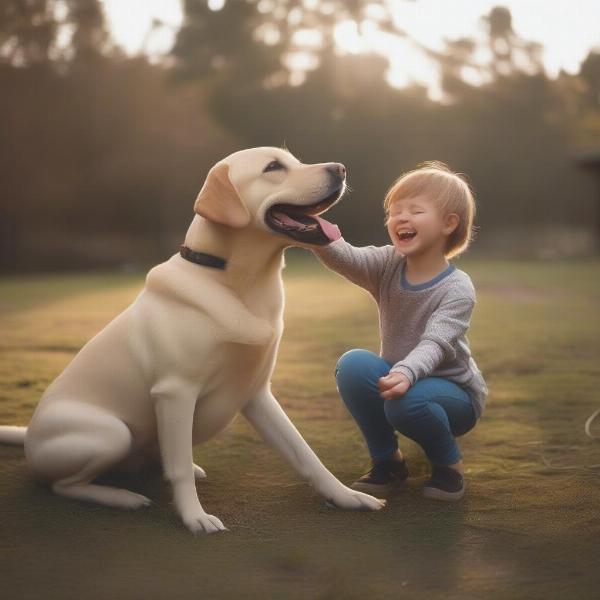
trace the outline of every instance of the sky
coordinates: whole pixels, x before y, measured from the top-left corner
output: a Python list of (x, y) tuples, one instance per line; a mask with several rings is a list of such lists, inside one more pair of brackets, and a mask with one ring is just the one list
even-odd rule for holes
[[(389, 0), (388, 2), (398, 26), (407, 31), (413, 39), (434, 50), (443, 48), (444, 40), (476, 36), (481, 30), (481, 18), (495, 6), (501, 5), (511, 9), (514, 31), (526, 40), (540, 42), (544, 48), (542, 57), (545, 69), (550, 77), (556, 77), (561, 69), (571, 74), (577, 72), (581, 63), (592, 48), (600, 48), (600, 0), (419, 0), (412, 2), (401, 0)], [(103, 0), (110, 30), (116, 42), (132, 55), (144, 49), (156, 57), (169, 51), (183, 18), (180, 0)], [(336, 29), (336, 40), (340, 52), (376, 51), (391, 58), (391, 65), (387, 77), (390, 84), (399, 87), (416, 82), (429, 86), (432, 98), (439, 94), (439, 68), (409, 41), (383, 36), (367, 23), (341, 22)], [(222, 5), (224, 0), (208, 0), (210, 6), (217, 11)], [(165, 25), (150, 32), (153, 19), (161, 20)], [(465, 74), (475, 85), (482, 82), (475, 73)], [(309, 64), (301, 56), (297, 56), (298, 64)], [(302, 76), (294, 81), (301, 83)], [(316, 0), (304, 0), (314, 4)], [(266, 5), (270, 0), (262, 0)]]

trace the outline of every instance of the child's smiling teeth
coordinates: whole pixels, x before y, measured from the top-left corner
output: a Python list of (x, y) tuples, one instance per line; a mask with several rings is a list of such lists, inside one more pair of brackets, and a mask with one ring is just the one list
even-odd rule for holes
[(400, 240), (405, 241), (413, 238), (417, 235), (417, 231), (410, 229), (412, 230), (406, 230), (398, 231), (397, 234)]

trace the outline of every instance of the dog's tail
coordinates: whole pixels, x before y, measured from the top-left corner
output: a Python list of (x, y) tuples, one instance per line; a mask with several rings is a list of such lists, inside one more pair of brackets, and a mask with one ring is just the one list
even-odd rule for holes
[(27, 427), (23, 426), (0, 426), (0, 443), (3, 444), (14, 445), (18, 445), (23, 446), (24, 444), (25, 436), (27, 431)]

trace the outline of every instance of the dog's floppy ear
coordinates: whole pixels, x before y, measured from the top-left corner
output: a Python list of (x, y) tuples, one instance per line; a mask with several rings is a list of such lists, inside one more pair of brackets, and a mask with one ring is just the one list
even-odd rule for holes
[(229, 178), (229, 165), (221, 163), (210, 170), (206, 180), (195, 202), (194, 209), (196, 213), (214, 222), (233, 227), (242, 228), (250, 223), (250, 214)]

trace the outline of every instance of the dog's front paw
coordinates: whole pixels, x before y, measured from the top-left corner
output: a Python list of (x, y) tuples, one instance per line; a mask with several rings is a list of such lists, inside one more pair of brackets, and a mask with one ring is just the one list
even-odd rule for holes
[(353, 490), (345, 486), (342, 486), (333, 493), (325, 495), (326, 499), (326, 504), (331, 507), (349, 510), (379, 510), (386, 506), (386, 500), (377, 498), (361, 492)]
[(186, 527), (195, 535), (205, 533), (213, 533), (221, 531), (226, 531), (228, 530), (221, 521), (221, 520), (214, 516), (203, 512), (199, 512), (192, 515), (183, 516), (183, 521)]
[(194, 470), (194, 474), (195, 480), (199, 480), (204, 479), (207, 477), (205, 470), (199, 466), (195, 464), (193, 466)]

